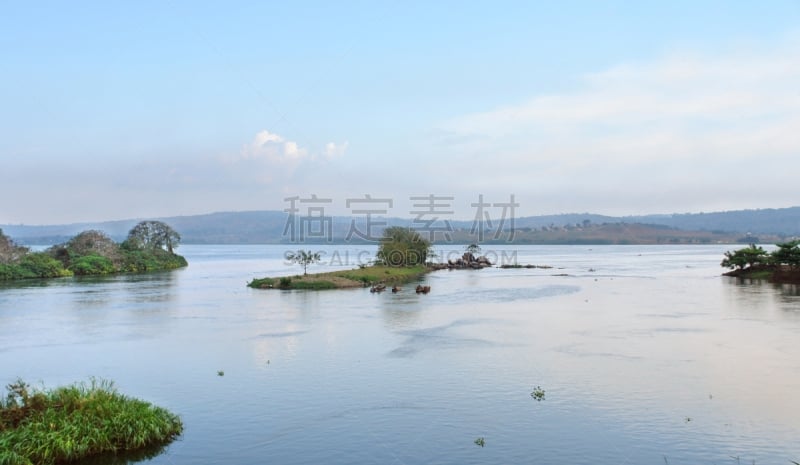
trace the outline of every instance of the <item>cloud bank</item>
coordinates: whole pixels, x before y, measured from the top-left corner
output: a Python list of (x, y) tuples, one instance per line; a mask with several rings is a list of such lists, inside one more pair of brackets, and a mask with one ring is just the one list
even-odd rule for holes
[(800, 165), (800, 87), (800, 41), (788, 40), (779, 46), (753, 45), (712, 55), (689, 51), (676, 52), (648, 62), (622, 64), (583, 76), (577, 89), (540, 95), (519, 103), (452, 118), (439, 126), (447, 136), (443, 151), (473, 158), (472, 168), (495, 173), (493, 180), (540, 197), (550, 197), (557, 210), (597, 210), (629, 212), (647, 207), (649, 203), (630, 197), (647, 196), (652, 212), (654, 199), (662, 211), (723, 207), (727, 203), (746, 206), (752, 203), (786, 205), (796, 201), (789, 188)]

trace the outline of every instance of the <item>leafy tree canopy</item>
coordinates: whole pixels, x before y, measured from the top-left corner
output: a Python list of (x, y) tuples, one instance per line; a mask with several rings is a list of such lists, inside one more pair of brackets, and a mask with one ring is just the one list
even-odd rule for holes
[(389, 266), (412, 266), (424, 264), (431, 253), (431, 243), (420, 236), (417, 232), (410, 228), (396, 226), (385, 229), (376, 257), (378, 262)]
[(721, 266), (732, 269), (742, 269), (754, 266), (767, 264), (770, 262), (770, 258), (767, 252), (761, 247), (754, 244), (750, 244), (749, 247), (733, 251), (729, 251), (724, 254), (725, 257), (721, 263)]
[(307, 265), (319, 262), (321, 259), (321, 253), (315, 253), (309, 250), (307, 251), (303, 250), (299, 250), (296, 252), (290, 252), (286, 254), (286, 259), (293, 263), (296, 263), (302, 265), (304, 270), (304, 275), (307, 275)]
[(173, 249), (178, 247), (180, 240), (180, 235), (167, 224), (159, 221), (142, 221), (131, 229), (126, 240), (127, 244), (134, 248), (147, 250), (164, 249), (169, 253), (173, 253)]
[(800, 267), (800, 239), (788, 242), (775, 244), (778, 248), (771, 254), (773, 262), (776, 264), (784, 264), (793, 267)]

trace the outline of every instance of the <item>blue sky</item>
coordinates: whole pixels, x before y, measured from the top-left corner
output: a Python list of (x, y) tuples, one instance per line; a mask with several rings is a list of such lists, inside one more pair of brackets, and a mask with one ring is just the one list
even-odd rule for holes
[(412, 195), (450, 195), (455, 218), (471, 218), (479, 194), (496, 203), (515, 195), (519, 216), (581, 211), (620, 215), (797, 206), (796, 179), (800, 160), (800, 0), (756, 2), (338, 2), (0, 2), (0, 167), (0, 223), (40, 224), (203, 213), (215, 211), (285, 209), (284, 197), (316, 195), (332, 199), (331, 213), (347, 214), (346, 199), (368, 195), (395, 199), (391, 215), (410, 217)]

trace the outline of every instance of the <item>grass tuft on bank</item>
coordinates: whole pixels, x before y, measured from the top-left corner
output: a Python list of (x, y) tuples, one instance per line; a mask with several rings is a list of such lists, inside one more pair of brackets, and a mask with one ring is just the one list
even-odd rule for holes
[(33, 388), (21, 380), (8, 385), (6, 398), (0, 399), (0, 465), (12, 465), (53, 464), (77, 460), (103, 453), (135, 450), (171, 441), (181, 433), (183, 428), (180, 418), (166, 410), (143, 401), (125, 396), (117, 392), (111, 381), (93, 379), (88, 383), (79, 383), (50, 390)]

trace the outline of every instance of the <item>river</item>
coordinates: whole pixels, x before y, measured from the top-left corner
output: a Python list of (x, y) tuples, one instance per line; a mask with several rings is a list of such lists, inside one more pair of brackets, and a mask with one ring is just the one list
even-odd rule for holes
[[(167, 408), (183, 417), (185, 432), (177, 441), (143, 459), (155, 464), (353, 464), (717, 464), (730, 463), (785, 464), (800, 460), (800, 291), (797, 286), (746, 283), (720, 276), (722, 253), (732, 246), (507, 246), (484, 249), (495, 257), (554, 268), (438, 271), (424, 277), (432, 293), (418, 296), (409, 285), (399, 293), (371, 294), (368, 289), (321, 291), (252, 290), (245, 286), (251, 278), (302, 272), (282, 260), (286, 246), (229, 246), (185, 245), (180, 248), (190, 267), (168, 273), (83, 279), (71, 278), (0, 286), (0, 380), (4, 385), (18, 378), (52, 387), (96, 377), (113, 380), (120, 391)], [(374, 255), (374, 248), (310, 246), (325, 252), (322, 264), (310, 266), (310, 272), (352, 267)], [(105, 458), (91, 463), (134, 463), (139, 458)], [(538, 386), (545, 394), (541, 401), (531, 395)]]

